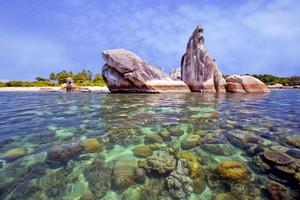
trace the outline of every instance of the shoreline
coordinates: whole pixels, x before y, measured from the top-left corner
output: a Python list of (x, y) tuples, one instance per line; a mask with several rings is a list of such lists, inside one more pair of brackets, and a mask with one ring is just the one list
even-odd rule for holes
[[(60, 92), (61, 87), (57, 87), (47, 86), (45, 87), (0, 87), (0, 92), (40, 92), (40, 89), (43, 88), (48, 88), (52, 90), (54, 90), (54, 92)], [(109, 92), (108, 88), (106, 86), (102, 87), (98, 86), (88, 86), (84, 87), (84, 86), (81, 88), (86, 88), (90, 90), (92, 91), (90, 92)]]

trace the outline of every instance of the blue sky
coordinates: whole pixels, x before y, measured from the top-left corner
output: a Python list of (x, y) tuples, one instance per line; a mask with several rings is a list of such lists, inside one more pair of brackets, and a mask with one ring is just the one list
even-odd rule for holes
[(119, 48), (125, 48), (132, 51), (153, 65), (164, 68), (168, 73), (172, 67), (179, 67), (182, 54), (185, 52), (187, 41), (197, 24), (202, 24), (205, 29), (206, 46), (211, 54), (217, 61), (223, 74), (268, 73), (283, 76), (300, 75), (300, 0), (240, 0), (236, 1), (226, 0), (157, 0), (153, 1), (131, 0), (58, 0), (54, 1), (28, 0), (0, 0), (0, 79), (32, 80), (37, 76), (47, 76), (51, 72), (58, 72), (64, 69), (76, 72), (86, 68), (95, 73), (99, 73), (103, 64), (101, 53), (104, 49)]

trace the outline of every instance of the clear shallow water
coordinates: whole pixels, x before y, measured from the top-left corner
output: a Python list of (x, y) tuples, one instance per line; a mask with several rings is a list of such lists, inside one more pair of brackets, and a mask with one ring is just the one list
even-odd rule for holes
[[(296, 199), (299, 187), (300, 157), (299, 147), (300, 143), (300, 90), (286, 90), (284, 91), (273, 91), (269, 94), (224, 94), (220, 95), (193, 93), (187, 94), (104, 94), (94, 93), (90, 94), (34, 93), (0, 93), (0, 199), (176, 199), (176, 194), (181, 192), (186, 199), (213, 199), (217, 194), (226, 193), (232, 199), (269, 199), (271, 190), (270, 180), (279, 183), (285, 199)], [(133, 148), (144, 143), (151, 148), (152, 157), (148, 151), (146, 158), (157, 157), (166, 158), (166, 154), (176, 161), (180, 158), (180, 152), (191, 152), (201, 167), (197, 168), (203, 179), (200, 183), (202, 190), (197, 192), (178, 187), (172, 188), (172, 184), (167, 182), (170, 172), (160, 174), (146, 166), (140, 167), (146, 169), (146, 181), (138, 181), (130, 166), (141, 158), (133, 154)], [(83, 141), (87, 138), (96, 138), (103, 147), (93, 152), (79, 151), (69, 148), (70, 156), (53, 164), (47, 157), (47, 153), (54, 145), (61, 145), (65, 148)], [(239, 177), (225, 176), (219, 166), (225, 161), (238, 161), (247, 171)], [(7, 151), (18, 148), (25, 154), (16, 158), (8, 158)], [(286, 154), (292, 163), (282, 165), (275, 160)], [(263, 154), (267, 151), (280, 152), (269, 160)], [(153, 139), (153, 135), (162, 136), (165, 131), (171, 136)], [(240, 166), (235, 166), (233, 174), (242, 171)], [(196, 135), (196, 144), (186, 139)], [(194, 179), (189, 165), (189, 174), (184, 176)], [(159, 141), (158, 145), (149, 145), (154, 141)], [(118, 180), (125, 182), (121, 187)], [(191, 180), (182, 185), (188, 185)]]

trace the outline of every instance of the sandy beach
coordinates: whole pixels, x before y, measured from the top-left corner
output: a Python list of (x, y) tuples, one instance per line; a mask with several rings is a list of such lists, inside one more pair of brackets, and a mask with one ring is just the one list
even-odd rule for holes
[[(59, 89), (62, 87), (0, 87), (0, 92), (39, 92), (41, 88), (48, 88), (52, 90), (59, 91)], [(91, 86), (83, 87), (83, 88), (87, 88), (93, 92), (109, 92), (109, 91), (107, 87)]]

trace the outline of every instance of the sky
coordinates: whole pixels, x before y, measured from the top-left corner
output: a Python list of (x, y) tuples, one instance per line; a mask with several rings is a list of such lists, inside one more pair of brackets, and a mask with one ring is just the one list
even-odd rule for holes
[(48, 77), (51, 72), (57, 72), (64, 70), (78, 72), (83, 69), (90, 70), (94, 73), (101, 73), (101, 69), (104, 62), (101, 55), (102, 50), (117, 48), (124, 48), (134, 52), (147, 62), (170, 72), (172, 68), (179, 67), (181, 58), (185, 51), (188, 40), (198, 23), (204, 26), (205, 44), (209, 52), (216, 59), (222, 74), (271, 74), (279, 76), (287, 76), (300, 75), (300, 0), (294, 0), (188, 0), (56, 0), (52, 1), (32, 0), (0, 0), (0, 80), (33, 80), (38, 76)]

